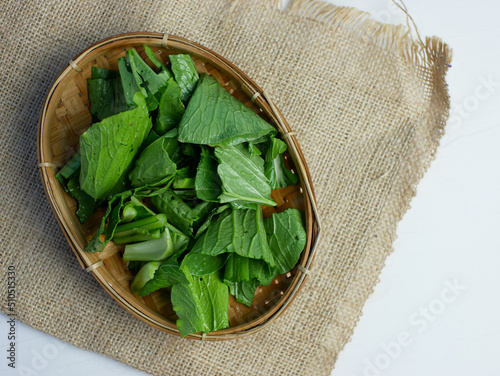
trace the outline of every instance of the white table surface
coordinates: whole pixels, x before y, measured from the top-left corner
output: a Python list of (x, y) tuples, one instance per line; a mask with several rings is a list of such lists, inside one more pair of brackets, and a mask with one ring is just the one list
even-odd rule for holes
[[(406, 4), (417, 25), (421, 35), (438, 35), (454, 49), (454, 58), (447, 78), (452, 100), (452, 114), (435, 160), (418, 187), (418, 194), (398, 228), (398, 237), (374, 292), (367, 302), (353, 336), (339, 356), (333, 376), (426, 375), (500, 375), (498, 362), (500, 327), (500, 302), (498, 290), (500, 283), (500, 246), (498, 238), (500, 219), (500, 47), (499, 2), (494, 0), (407, 0)], [(142, 375), (146, 374), (100, 355), (81, 350), (22, 324), (17, 324), (18, 337), (17, 368), (13, 370), (7, 367), (7, 317), (0, 314), (0, 375), (83, 376)], [(333, 4), (353, 6), (370, 12), (378, 20), (391, 23), (405, 23), (407, 18), (388, 0), (330, 0)]]

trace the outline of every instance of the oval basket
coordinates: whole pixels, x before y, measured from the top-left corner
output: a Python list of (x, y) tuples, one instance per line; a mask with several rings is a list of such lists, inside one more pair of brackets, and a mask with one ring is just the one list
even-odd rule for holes
[(150, 46), (160, 59), (167, 63), (169, 54), (187, 53), (191, 55), (199, 73), (205, 72), (212, 75), (234, 96), (277, 128), (288, 147), (285, 158), (289, 168), (300, 177), (300, 182), (292, 186), (273, 191), (272, 197), (278, 205), (276, 208), (264, 207), (264, 217), (291, 207), (301, 210), (305, 219), (307, 235), (307, 243), (297, 266), (289, 273), (276, 277), (271, 285), (258, 288), (251, 307), (240, 304), (231, 296), (229, 303), (229, 328), (208, 334), (192, 334), (188, 338), (212, 340), (222, 340), (239, 338), (259, 331), (278, 318), (294, 299), (305, 281), (313, 260), (320, 228), (310, 175), (302, 153), (293, 133), (277, 108), (255, 83), (231, 63), (217, 54), (202, 46), (179, 37), (165, 34), (141, 32), (124, 34), (108, 38), (95, 44), (77, 56), (59, 76), (48, 93), (39, 119), (38, 130), (38, 159), (42, 181), (52, 208), (62, 230), (81, 265), (87, 272), (91, 272), (104, 289), (119, 303), (134, 315), (154, 327), (175, 335), (179, 335), (175, 322), (176, 317), (171, 305), (168, 292), (161, 290), (143, 298), (139, 298), (131, 292), (129, 286), (133, 277), (122, 258), (123, 247), (110, 242), (103, 252), (91, 254), (84, 251), (85, 246), (92, 237), (104, 212), (98, 211), (82, 225), (75, 215), (76, 203), (63, 189), (55, 178), (58, 169), (64, 165), (78, 149), (79, 137), (91, 124), (86, 79), (90, 78), (92, 65), (117, 70), (117, 59), (125, 55), (126, 49), (135, 48), (144, 57), (143, 44)]

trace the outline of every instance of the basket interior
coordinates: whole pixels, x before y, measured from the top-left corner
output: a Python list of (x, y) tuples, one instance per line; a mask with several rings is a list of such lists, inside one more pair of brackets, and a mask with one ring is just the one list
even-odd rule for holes
[[(65, 70), (45, 106), (45, 116), (41, 116), (40, 133), (40, 161), (54, 164), (59, 167), (64, 165), (78, 149), (79, 137), (91, 124), (86, 79), (90, 78), (93, 65), (118, 71), (117, 59), (125, 55), (127, 49), (136, 48), (140, 55), (147, 61), (142, 45), (147, 43), (164, 63), (168, 63), (168, 54), (189, 53), (193, 58), (199, 73), (206, 73), (213, 76), (234, 96), (266, 120), (271, 120), (259, 106), (251, 101), (249, 96), (236, 75), (225, 66), (221, 66), (216, 59), (188, 46), (178, 45), (167, 48), (161, 48), (161, 39), (144, 37), (114, 41), (101, 45), (77, 60), (77, 70), (69, 68)], [(132, 294), (129, 287), (133, 277), (122, 258), (123, 247), (110, 242), (102, 253), (88, 254), (83, 250), (87, 242), (91, 239), (101, 220), (104, 210), (100, 209), (89, 218), (86, 223), (80, 224), (75, 214), (76, 202), (66, 194), (55, 178), (56, 169), (46, 169), (44, 182), (55, 213), (68, 240), (85, 268), (102, 260), (102, 265), (92, 270), (96, 278), (117, 301), (137, 316), (162, 330), (177, 334), (175, 323), (176, 315), (172, 308), (167, 290), (160, 290), (141, 299)], [(277, 276), (271, 285), (258, 288), (251, 307), (238, 303), (231, 295), (229, 302), (229, 316), (230, 328), (217, 332), (218, 336), (244, 331), (254, 327), (267, 320), (288, 296), (292, 287), (297, 283), (297, 271), (295, 269), (285, 275)], [(290, 187), (272, 191), (272, 196), (278, 207), (263, 207), (264, 216), (269, 217), (274, 212), (279, 212), (292, 207), (302, 211), (306, 220), (307, 241), (306, 250), (310, 248), (312, 227), (307, 199), (302, 188), (303, 178), (299, 173), (300, 182)], [(297, 174), (293, 157), (287, 151), (284, 158), (288, 168)], [(299, 263), (303, 264), (308, 252), (304, 252)]]

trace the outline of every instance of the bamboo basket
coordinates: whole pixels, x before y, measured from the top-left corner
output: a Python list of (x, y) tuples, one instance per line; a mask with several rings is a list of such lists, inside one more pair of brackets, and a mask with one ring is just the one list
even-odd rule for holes
[(110, 242), (101, 253), (90, 254), (83, 250), (97, 228), (104, 211), (100, 209), (82, 225), (75, 215), (76, 203), (63, 189), (54, 176), (78, 149), (79, 137), (91, 124), (86, 79), (90, 78), (92, 65), (117, 70), (117, 59), (125, 55), (127, 49), (135, 47), (142, 57), (146, 57), (142, 45), (149, 45), (162, 61), (167, 62), (170, 54), (186, 53), (191, 55), (199, 73), (211, 74), (234, 96), (277, 128), (283, 139), (289, 145), (285, 160), (291, 170), (300, 177), (299, 183), (289, 187), (273, 191), (272, 196), (278, 207), (264, 207), (264, 216), (269, 217), (274, 211), (279, 212), (292, 207), (300, 210), (305, 218), (307, 237), (307, 243), (297, 266), (287, 274), (276, 277), (270, 286), (258, 288), (251, 307), (240, 304), (231, 295), (229, 302), (229, 328), (206, 334), (192, 334), (188, 338), (207, 340), (223, 340), (240, 338), (263, 329), (279, 317), (295, 298), (306, 280), (313, 260), (320, 229), (311, 179), (305, 160), (294, 134), (275, 105), (252, 80), (230, 62), (206, 48), (183, 38), (165, 34), (141, 32), (118, 35), (98, 42), (71, 60), (50, 89), (43, 106), (38, 125), (38, 164), (46, 193), (54, 213), (64, 234), (83, 269), (91, 273), (105, 290), (120, 304), (135, 316), (152, 326), (171, 334), (179, 335), (175, 322), (176, 317), (171, 305), (168, 292), (161, 290), (143, 298), (139, 298), (131, 292), (129, 286), (133, 277), (122, 258), (123, 247)]

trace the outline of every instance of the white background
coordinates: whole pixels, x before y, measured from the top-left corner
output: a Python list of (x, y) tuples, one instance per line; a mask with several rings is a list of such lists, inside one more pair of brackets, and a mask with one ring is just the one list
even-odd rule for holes
[[(406, 4), (417, 25), (420, 35), (438, 35), (454, 49), (454, 58), (447, 78), (452, 100), (452, 114), (435, 161), (418, 187), (418, 194), (398, 228), (398, 237), (373, 294), (367, 302), (351, 341), (339, 355), (333, 376), (384, 375), (499, 375), (500, 369), (498, 363), (500, 328), (500, 247), (498, 238), (500, 221), (500, 57), (500, 2), (493, 0), (407, 0)], [(6, 367), (7, 338), (7, 318), (0, 314), (0, 375), (100, 376), (111, 375), (136, 376), (145, 374), (102, 356), (79, 349), (18, 323), (18, 339), (17, 368), (14, 372)], [(406, 23), (406, 17), (388, 0), (330, 0), (333, 4), (353, 6), (369, 12), (379, 21), (391, 23)]]

